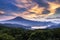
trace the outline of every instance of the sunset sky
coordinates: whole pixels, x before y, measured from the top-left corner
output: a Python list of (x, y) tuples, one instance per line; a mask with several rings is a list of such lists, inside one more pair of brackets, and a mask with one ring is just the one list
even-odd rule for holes
[[(32, 21), (54, 21), (52, 19), (60, 20), (59, 17), (60, 19), (60, 0), (0, 0), (0, 21), (4, 21), (11, 20), (17, 17), (22, 17), (24, 19)], [(17, 18), (17, 20), (18, 20), (18, 19)]]
[[(29, 20), (34, 20), (38, 21), (36, 19), (40, 20), (41, 19), (49, 18), (52, 17), (50, 18), (55, 17), (59, 17), (60, 13), (60, 1), (58, 0), (0, 0), (0, 22), (2, 20), (9, 20), (14, 18), (18, 16), (21, 17), (22, 17)], [(4, 19), (4, 18), (5, 18), (6, 19)]]

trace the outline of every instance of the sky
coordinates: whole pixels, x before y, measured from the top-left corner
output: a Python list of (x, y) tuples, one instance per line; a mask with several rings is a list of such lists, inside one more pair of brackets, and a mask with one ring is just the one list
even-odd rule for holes
[[(54, 19), (59, 20), (60, 18), (60, 0), (0, 0), (0, 21), (12, 20), (13, 19), (17, 17), (21, 17), (27, 20), (37, 21), (53, 21), (50, 19)], [(49, 19), (50, 20), (48, 20), (48, 19)]]
[[(36, 20), (36, 21), (42, 19), (50, 18), (50, 17), (53, 18), (53, 17), (59, 17), (60, 13), (59, 11), (60, 11), (60, 1), (59, 0), (0, 0), (0, 21), (9, 20), (14, 18), (18, 16), (28, 20), (34, 20), (35, 21)], [(36, 20), (36, 19), (38, 19)], [(4, 19), (5, 18), (5, 19)]]

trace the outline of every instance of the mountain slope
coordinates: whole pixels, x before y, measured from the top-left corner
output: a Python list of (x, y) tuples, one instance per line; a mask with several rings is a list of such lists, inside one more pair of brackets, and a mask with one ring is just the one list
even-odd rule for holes
[[(54, 23), (55, 22), (47, 21), (48, 22), (44, 21), (43, 22), (39, 21), (41, 22), (36, 21), (32, 21), (24, 19), (20, 17), (16, 17), (15, 19), (4, 21), (0, 22), (0, 23), (10, 27), (12, 26), (17, 27), (15, 26), (23, 28), (28, 28), (26, 27), (30, 28), (35, 26), (36, 27), (42, 27), (53, 28), (57, 28), (58, 24)], [(54, 26), (55, 25), (57, 26)]]

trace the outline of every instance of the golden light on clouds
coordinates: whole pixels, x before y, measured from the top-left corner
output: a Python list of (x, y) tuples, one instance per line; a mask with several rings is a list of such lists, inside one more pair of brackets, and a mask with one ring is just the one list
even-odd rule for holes
[[(34, 19), (34, 20), (39, 19), (40, 20), (40, 19), (45, 19), (51, 16), (51, 15), (54, 15), (56, 13), (56, 9), (60, 7), (60, 4), (58, 0), (51, 2), (47, 0), (41, 0), (41, 1), (44, 1), (46, 4), (48, 4), (46, 8), (46, 5), (44, 5), (44, 3), (43, 4), (42, 3), (40, 4), (34, 1), (34, 0), (13, 0), (13, 1), (11, 0), (11, 3), (15, 6), (16, 6), (16, 8), (18, 8), (18, 12), (17, 11), (15, 12), (12, 11), (12, 12), (10, 12), (8, 13), (8, 10), (6, 14), (5, 11), (0, 11), (0, 15), (4, 15), (5, 16), (5, 15), (10, 15), (11, 16), (11, 15), (15, 17), (19, 16), (20, 17), (24, 18), (25, 19), (31, 20)], [(41, 5), (44, 5), (44, 6), (41, 6)], [(26, 10), (24, 10), (25, 8)], [(47, 11), (49, 11), (48, 13)], [(22, 10), (20, 11), (20, 10)], [(23, 11), (21, 12), (21, 11)], [(33, 2), (34, 1), (34, 2)], [(44, 13), (45, 12), (45, 13)], [(10, 14), (9, 14), (10, 13)]]
[(35, 6), (28, 10), (30, 12), (34, 12), (35, 14), (39, 14), (39, 15), (43, 13), (41, 12), (43, 12), (45, 8), (43, 7), (38, 7), (38, 5)]
[(51, 15), (55, 14), (56, 10), (56, 9), (60, 7), (60, 4), (53, 2), (48, 2), (49, 6), (48, 10), (51, 12), (47, 15)]
[[(50, 16), (55, 14), (56, 10), (56, 9), (60, 7), (60, 2), (59, 4), (57, 0), (53, 2), (50, 2), (46, 0), (47, 1), (45, 1), (48, 5), (47, 9), (46, 7), (43, 7), (39, 6), (35, 1), (33, 4), (32, 0), (22, 0), (24, 1), (20, 0), (15, 0), (18, 2), (16, 3), (20, 3), (15, 5), (18, 7), (23, 7), (27, 9), (28, 9), (28, 10), (20, 14), (18, 14), (16, 15), (29, 20), (31, 19), (33, 19), (37, 20), (34, 18), (39, 18), (37, 19), (43, 18), (44, 19), (49, 17)], [(50, 13), (44, 14), (42, 13), (46, 10), (50, 11), (48, 12)], [(25, 4), (23, 5), (19, 4), (21, 3)], [(30, 7), (29, 9), (27, 8)]]

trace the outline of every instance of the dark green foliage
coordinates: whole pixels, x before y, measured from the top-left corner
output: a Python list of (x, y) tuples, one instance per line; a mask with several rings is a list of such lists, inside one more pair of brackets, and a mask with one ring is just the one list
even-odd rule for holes
[(11, 28), (4, 26), (0, 26), (0, 40), (60, 40), (60, 28), (54, 29), (41, 30), (27, 30), (20, 28)]
[(6, 33), (2, 33), (4, 34), (0, 34), (0, 40), (15, 40), (15, 38), (11, 36)]

